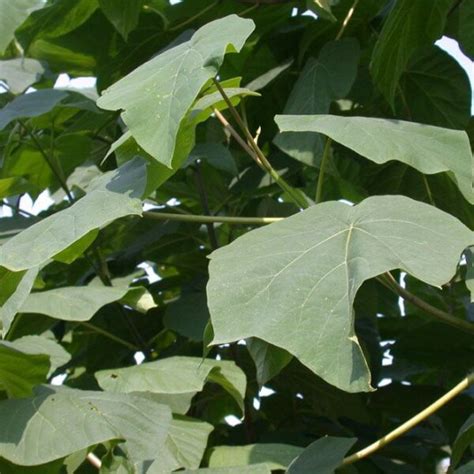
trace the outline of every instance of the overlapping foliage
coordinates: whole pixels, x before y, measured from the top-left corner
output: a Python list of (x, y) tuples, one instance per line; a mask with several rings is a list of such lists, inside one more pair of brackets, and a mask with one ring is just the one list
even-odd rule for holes
[[(0, 196), (3, 214), (0, 225), (0, 473), (169, 473), (174, 471), (221, 473), (426, 473), (450, 465), (450, 472), (470, 473), (474, 434), (472, 376), (474, 353), (473, 281), (474, 211), (471, 98), (470, 81), (461, 66), (434, 42), (444, 35), (457, 40), (462, 51), (473, 59), (474, 3), (470, 0), (295, 0), (291, 1), (169, 0), (24, 0), (16, 2), (0, 1)], [(360, 450), (412, 417), (460, 381), (452, 400), (400, 438), (367, 453)], [(55, 87), (60, 74), (97, 79), (94, 88)], [(25, 209), (28, 197), (44, 206), (38, 214)]]

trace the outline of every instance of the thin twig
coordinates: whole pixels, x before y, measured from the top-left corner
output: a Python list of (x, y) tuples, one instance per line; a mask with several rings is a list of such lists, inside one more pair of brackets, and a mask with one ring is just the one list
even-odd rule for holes
[(190, 24), (196, 20), (208, 11), (215, 7), (216, 6), (220, 3), (220, 0), (216, 0), (216, 1), (206, 7), (198, 12), (198, 13), (178, 24), (170, 28), (169, 29), (168, 31), (172, 32)]
[(354, 2), (352, 6), (349, 10), (337, 35), (335, 39), (338, 40), (341, 38), (347, 26), (351, 19), (356, 7), (359, 2), (359, 0), (354, 0)]
[[(208, 200), (207, 192), (206, 190), (199, 160), (195, 164), (195, 171), (194, 175), (204, 214), (211, 217)], [(206, 226), (208, 233), (210, 243), (213, 250), (215, 250), (219, 247), (216, 233), (212, 222), (207, 222)]]
[(410, 303), (424, 311), (439, 321), (450, 325), (470, 334), (474, 334), (474, 324), (462, 319), (456, 317), (451, 314), (441, 310), (433, 306), (410, 292), (401, 286), (390, 273), (386, 273), (377, 279), (383, 283), (387, 281), (387, 287)]
[(35, 215), (28, 212), (11, 204), (4, 200), (1, 200), (0, 203), (1, 206), (6, 206), (14, 210), (15, 210), (19, 213), (23, 214), (27, 217), (36, 217)]
[(39, 141), (35, 135), (26, 125), (22, 120), (17, 120), (26, 132), (31, 138), (38, 150), (41, 154), (49, 167), (59, 182), (61, 187), (64, 191), (70, 203), (74, 203), (74, 199), (71, 193), (65, 180), (61, 174), (56, 168), (53, 163), (52, 158), (47, 154)]
[(316, 190), (315, 200), (315, 204), (321, 203), (325, 172), (329, 158), (332, 140), (328, 136), (324, 147), (323, 154), (320, 166)]
[(368, 456), (382, 448), (396, 439), (433, 414), (458, 395), (474, 383), (474, 374), (470, 374), (452, 389), (426, 408), (404, 423), (380, 439), (363, 449), (345, 458), (342, 463), (342, 466), (346, 466), (362, 459)]
[(129, 342), (103, 329), (88, 322), (80, 322), (79, 324), (83, 326), (116, 342), (131, 350), (138, 351), (140, 350), (140, 348)]
[(143, 212), (143, 217), (146, 218), (158, 220), (167, 220), (187, 222), (200, 223), (206, 224), (207, 223), (222, 223), (244, 225), (264, 225), (269, 224), (283, 220), (285, 218), (279, 217), (241, 217), (221, 216), (211, 215), (213, 216), (203, 215), (180, 214), (149, 211)]
[[(226, 103), (231, 113), (247, 140), (248, 144), (244, 149), (253, 158), (257, 157), (259, 161), (257, 161), (282, 189), (282, 190), (288, 194), (296, 205), (304, 209), (308, 207), (307, 201), (291, 186), (284, 180), (271, 165), (270, 163), (258, 145), (236, 109), (218, 81), (214, 78), (213, 80), (216, 87)], [(250, 154), (248, 151), (249, 148), (254, 151)], [(229, 125), (227, 122), (227, 128), (230, 132)], [(242, 139), (238, 142), (242, 145)], [(214, 113), (217, 111), (214, 108)], [(220, 121), (219, 116), (216, 115)]]

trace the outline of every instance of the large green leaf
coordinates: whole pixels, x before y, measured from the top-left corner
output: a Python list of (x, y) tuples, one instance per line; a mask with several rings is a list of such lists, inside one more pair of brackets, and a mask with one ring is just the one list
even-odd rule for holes
[(117, 287), (93, 286), (88, 286), (84, 287), (64, 287), (41, 292), (31, 293), (18, 311), (24, 313), (34, 313), (46, 315), (54, 318), (69, 321), (86, 321), (92, 318), (99, 309), (107, 304), (120, 300), (128, 298), (136, 299), (135, 294), (139, 296), (143, 294), (144, 289), (140, 287), (131, 288)]
[[(330, 103), (334, 100), (344, 98), (349, 92), (356, 77), (359, 58), (359, 45), (355, 39), (344, 39), (339, 41), (329, 42), (322, 49), (317, 59), (309, 58), (289, 97), (284, 110), (284, 114), (299, 115), (325, 114), (329, 112)], [(290, 132), (285, 132), (275, 137), (275, 144), (287, 154), (304, 163), (313, 166), (319, 166), (321, 158), (323, 145), (321, 138), (318, 134), (311, 133), (297, 134)]]
[(358, 289), (364, 281), (397, 267), (432, 285), (439, 286), (452, 278), (463, 249), (472, 242), (473, 233), (453, 217), (437, 209), (401, 196), (385, 197), (371, 197), (354, 207), (338, 202), (322, 203), (270, 226), (247, 233), (229, 245), (214, 252), (211, 256), (208, 301), (214, 333), (213, 344), (221, 344), (254, 336), (287, 350), (314, 372), (328, 382), (344, 390), (353, 392), (370, 390), (370, 374), (354, 329), (352, 304)]
[(34, 267), (25, 271), (14, 272), (0, 266), (0, 315), (2, 326), (2, 333), (4, 337), (8, 332), (15, 316), (19, 311), (24, 302), (27, 298), (33, 286), (38, 273), (38, 267)]
[[(0, 417), (2, 421), (0, 428), (0, 456), (19, 465), (32, 465), (45, 463), (65, 456), (93, 445), (111, 440), (124, 439), (125, 443), (121, 445), (133, 462), (153, 461), (159, 448), (165, 443), (171, 419), (171, 414), (169, 408), (154, 401), (152, 396), (136, 394), (118, 394), (78, 390), (49, 386), (39, 388), (35, 397), (24, 399), (0, 401)], [(35, 448), (31, 449), (31, 439), (35, 439)]]
[(46, 382), (47, 375), (50, 370), (50, 361), (47, 355), (39, 353), (33, 354), (24, 351), (13, 342), (4, 341), (0, 341), (0, 390), (6, 391), (9, 397), (26, 397), (30, 395), (34, 386)]
[(17, 94), (22, 92), (39, 80), (45, 70), (43, 64), (36, 60), (28, 58), (16, 58), (3, 61), (0, 61), (0, 79), (6, 82), (11, 93)]
[(17, 0), (13, 2), (9, 0), (0, 0), (0, 9), (1, 13), (0, 18), (0, 54), (4, 54), (3, 53), (10, 42), (13, 38), (15, 30), (21, 25), (31, 12), (39, 8), (43, 5), (43, 0)]
[(244, 373), (232, 361), (220, 361), (195, 357), (187, 357), (177, 356), (126, 368), (101, 371), (95, 374), (100, 386), (105, 390), (116, 392), (139, 392), (146, 391), (161, 394), (194, 394), (202, 390), (206, 382), (213, 382), (219, 384), (232, 395), (241, 408), (243, 408), (243, 399), (245, 395), (246, 381)]
[(452, 4), (451, 0), (440, 0), (436, 1), (428, 0), (398, 0), (386, 21), (373, 51), (371, 67), (373, 78), (389, 102), (393, 104), (400, 77), (404, 71), (413, 53), (419, 48), (433, 44), (442, 34), (447, 14)]
[(22, 95), (17, 97), (0, 110), (0, 130), (7, 126), (12, 120), (28, 117), (35, 117), (47, 113), (68, 96), (67, 92), (55, 89), (45, 89)]
[(116, 219), (129, 215), (141, 215), (141, 199), (144, 191), (146, 182), (146, 167), (142, 160), (137, 159), (127, 163), (113, 172), (109, 172), (94, 181), (91, 185), (89, 193), (70, 207), (43, 220), (25, 230), (11, 239), (0, 248), (0, 265), (14, 271), (19, 271), (43, 264), (93, 230), (105, 226)]
[(290, 474), (310, 474), (314, 473), (323, 474), (333, 474), (336, 468), (340, 466), (345, 455), (355, 442), (355, 438), (339, 438), (326, 436), (314, 442), (304, 450), (302, 454), (296, 459), (292, 463), (289, 467), (287, 473)]
[(270, 470), (286, 469), (293, 460), (301, 454), (303, 448), (290, 445), (264, 443), (242, 446), (217, 446), (212, 448), (209, 460), (209, 467), (222, 467), (245, 466), (263, 463), (267, 465)]
[(363, 156), (379, 164), (394, 160), (400, 161), (413, 167), (425, 174), (433, 174), (448, 171), (469, 203), (474, 203), (473, 180), (473, 160), (468, 137), (465, 132), (447, 129), (409, 122), (395, 120), (360, 117), (345, 117), (330, 115), (317, 115), (304, 117), (279, 115), (274, 117), (281, 131), (319, 132), (326, 135)]
[(105, 91), (96, 103), (102, 108), (109, 110), (123, 110), (122, 117), (136, 141), (149, 154), (169, 168), (173, 168), (173, 157), (176, 151), (176, 138), (184, 118), (204, 85), (216, 74), (227, 50), (239, 51), (254, 28), (253, 21), (240, 18), (234, 14), (207, 24), (197, 31), (190, 40), (162, 53), (138, 68)]
[(138, 24), (139, 16), (144, 0), (99, 0), (99, 4), (102, 10), (109, 20), (126, 41), (129, 33), (135, 29)]
[[(242, 466), (236, 467), (209, 468), (203, 468), (192, 470), (184, 470), (182, 474), (194, 474), (192, 473), (200, 474), (242, 474)], [(252, 465), (246, 466), (245, 471), (246, 474), (271, 474), (271, 471), (266, 464), (256, 464)]]

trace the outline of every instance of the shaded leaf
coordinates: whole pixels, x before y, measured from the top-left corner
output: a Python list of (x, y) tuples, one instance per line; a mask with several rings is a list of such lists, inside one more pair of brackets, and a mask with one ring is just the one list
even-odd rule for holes
[(474, 0), (464, 0), (459, 7), (460, 10), (459, 15), (459, 26), (458, 37), (461, 49), (467, 55), (472, 59), (474, 58)]
[(433, 174), (443, 172), (448, 172), (468, 201), (474, 204), (472, 155), (467, 134), (462, 131), (447, 129), (409, 122), (395, 120), (359, 117), (345, 117), (330, 115), (318, 115), (305, 117), (279, 115), (274, 118), (280, 129), (284, 131), (318, 132), (324, 134), (361, 155), (379, 164), (385, 163), (391, 160), (397, 160), (409, 165), (426, 174)]
[[(317, 59), (311, 58), (307, 62), (292, 91), (284, 109), (284, 114), (301, 115), (324, 114), (328, 113), (330, 105), (333, 100), (344, 98), (349, 92), (356, 77), (359, 58), (359, 45), (355, 39), (344, 39), (339, 41), (329, 42), (323, 47)], [(285, 131), (275, 137), (274, 142), (280, 149), (292, 157), (306, 164), (319, 167), (322, 153), (323, 143), (320, 136), (314, 133), (295, 134), (289, 131)]]
[(144, 0), (99, 0), (100, 7), (106, 16), (125, 40), (126, 42), (129, 33), (135, 29), (138, 24), (139, 16)]
[(400, 78), (413, 54), (417, 49), (433, 44), (442, 34), (446, 20), (446, 16), (452, 4), (451, 0), (439, 0), (434, 2), (430, 0), (398, 0), (386, 20), (372, 54), (371, 70), (374, 80), (392, 106)]
[(50, 368), (50, 364), (49, 357), (44, 354), (33, 354), (24, 351), (13, 342), (4, 341), (0, 341), (0, 390), (6, 391), (9, 397), (26, 397), (31, 395), (33, 387), (45, 382)]
[(353, 303), (356, 292), (364, 281), (390, 270), (399, 268), (432, 285), (438, 286), (450, 280), (455, 271), (462, 251), (473, 239), (471, 231), (453, 217), (437, 209), (401, 196), (370, 197), (358, 205), (351, 207), (339, 202), (322, 203), (267, 227), (249, 232), (229, 245), (214, 252), (211, 256), (208, 301), (214, 333), (213, 344), (220, 344), (254, 336), (287, 350), (314, 372), (328, 382), (346, 391), (354, 392), (370, 390), (370, 374), (353, 327)]
[(28, 117), (37, 117), (50, 111), (63, 100), (68, 96), (67, 92), (55, 89), (44, 89), (16, 97), (4, 107), (0, 111), (0, 130), (6, 127), (11, 122), (14, 120)]
[(326, 436), (314, 442), (304, 450), (302, 454), (292, 462), (287, 471), (288, 474), (311, 474), (316, 472), (319, 474), (333, 474), (336, 468), (340, 466), (345, 455), (357, 440), (353, 438), (339, 438)]
[(99, 107), (109, 110), (124, 110), (121, 116), (137, 143), (148, 153), (161, 163), (170, 168), (173, 168), (173, 157), (176, 151), (176, 138), (183, 119), (197, 97), (198, 93), (208, 80), (215, 76), (227, 49), (239, 51), (254, 28), (252, 21), (239, 18), (235, 14), (207, 24), (197, 31), (190, 40), (164, 52), (143, 65), (105, 91), (97, 103)]
[(465, 422), (460, 429), (458, 434), (454, 442), (452, 449), (451, 457), (450, 472), (458, 465), (461, 460), (464, 453), (469, 446), (474, 443), (474, 415), (471, 415)]

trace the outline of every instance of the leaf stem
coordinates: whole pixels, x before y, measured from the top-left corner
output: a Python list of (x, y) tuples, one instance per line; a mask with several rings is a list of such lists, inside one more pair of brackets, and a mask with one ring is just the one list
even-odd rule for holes
[(103, 329), (88, 322), (80, 322), (79, 324), (83, 326), (116, 342), (131, 350), (138, 351), (142, 349), (129, 342)]
[(359, 451), (345, 458), (342, 463), (342, 466), (346, 466), (362, 459), (372, 454), (382, 448), (396, 439), (433, 414), (458, 395), (473, 384), (474, 384), (474, 372), (465, 378), (453, 388), (433, 403), (410, 419), (380, 439)]
[(277, 217), (242, 217), (198, 215), (169, 213), (150, 211), (143, 212), (143, 217), (146, 218), (158, 220), (167, 220), (187, 222), (200, 223), (206, 224), (207, 223), (222, 223), (242, 225), (264, 225), (269, 224), (283, 220), (285, 218)]
[(315, 205), (321, 202), (323, 186), (326, 167), (327, 167), (327, 163), (329, 159), (330, 151), (332, 140), (331, 138), (327, 137), (323, 152), (322, 160), (321, 161), (317, 184), (315, 199)]
[(74, 203), (74, 199), (63, 176), (58, 169), (54, 166), (52, 158), (48, 155), (35, 135), (26, 125), (22, 120), (17, 120), (26, 132), (31, 138), (38, 150), (41, 154), (49, 167), (59, 182), (61, 187), (64, 191), (70, 203)]
[[(258, 145), (236, 109), (220, 84), (214, 77), (213, 79), (214, 83), (227, 105), (231, 113), (245, 137), (248, 143), (247, 147), (243, 147), (258, 164), (267, 172), (270, 174), (275, 181), (291, 198), (297, 206), (304, 209), (308, 207), (307, 201), (291, 186), (282, 178), (272, 166)], [(214, 112), (219, 120), (223, 123), (219, 116), (222, 117), (222, 114), (217, 115), (215, 107)], [(226, 128), (230, 131), (231, 126), (227, 123)], [(242, 141), (238, 140), (239, 144), (243, 146)], [(237, 134), (234, 129), (235, 134), (231, 132), (234, 137)], [(249, 153), (249, 149), (254, 151), (253, 153)]]
[(167, 31), (171, 32), (175, 31), (193, 22), (220, 3), (220, 0), (219, 0), (214, 1), (214, 2), (198, 12), (198, 13), (178, 24), (168, 29), (170, 30)]
[(418, 308), (429, 314), (440, 322), (450, 325), (470, 334), (474, 334), (474, 324), (468, 322), (468, 321), (458, 318), (447, 312), (441, 310), (433, 306), (410, 292), (401, 286), (390, 273), (387, 272), (378, 279), (383, 283), (388, 283), (386, 286), (394, 292)]
[(348, 11), (341, 27), (335, 39), (336, 40), (340, 40), (347, 26), (351, 19), (356, 7), (359, 2), (359, 0), (354, 0), (354, 2), (352, 6)]

